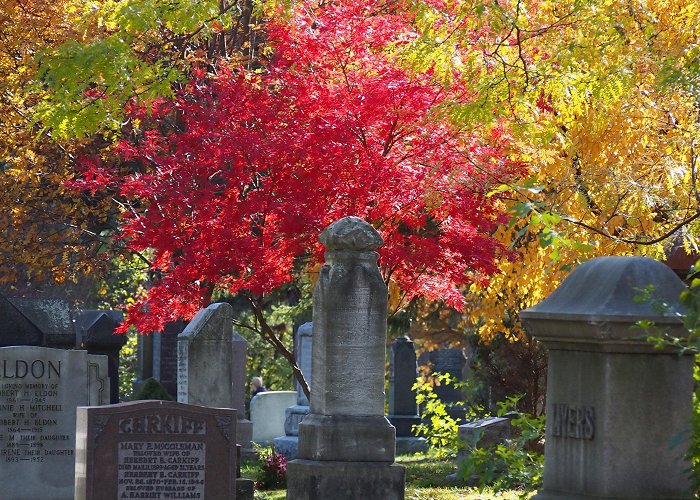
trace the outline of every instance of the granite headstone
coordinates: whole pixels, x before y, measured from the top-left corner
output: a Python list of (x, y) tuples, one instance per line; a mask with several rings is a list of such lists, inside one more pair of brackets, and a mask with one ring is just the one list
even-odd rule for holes
[[(178, 402), (218, 408), (233, 408), (239, 410), (236, 441), (241, 445), (244, 453), (252, 450), (252, 422), (243, 418), (245, 381), (245, 340), (233, 330), (233, 309), (229, 303), (215, 303), (200, 311), (178, 337)], [(244, 349), (240, 350), (242, 340)]]
[[(641, 257), (599, 257), (577, 267), (549, 297), (539, 304), (520, 313), (526, 327), (548, 350), (547, 417), (543, 487), (534, 498), (541, 500), (578, 498), (595, 499), (629, 499), (692, 498), (687, 452), (690, 440), (678, 438), (691, 432), (693, 380), (693, 357), (666, 349), (656, 349), (636, 323), (643, 320), (656, 324), (656, 328), (674, 337), (682, 338), (688, 334), (678, 316), (682, 312), (678, 296), (686, 288), (670, 268), (655, 260)], [(652, 290), (652, 301), (637, 300), (644, 290)], [(666, 308), (658, 309), (654, 303), (666, 303)]]
[(75, 484), (75, 500), (170, 499), (235, 500), (237, 461), (235, 439), (236, 411), (232, 409), (208, 408), (173, 402), (157, 401), (123, 403), (100, 407), (79, 407), (77, 415), (77, 446)]
[(1, 498), (9, 500), (65, 500), (73, 498), (74, 488), (76, 407), (107, 404), (109, 400), (109, 382), (106, 356), (90, 355), (85, 351), (57, 349), (31, 346), (0, 347), (0, 472)]
[(268, 445), (272, 442), (274, 438), (278, 437), (284, 432), (285, 414), (285, 410), (296, 401), (296, 392), (292, 391), (269, 391), (260, 393), (253, 397), (250, 403), (250, 419), (253, 425), (253, 433), (252, 440), (259, 445)]

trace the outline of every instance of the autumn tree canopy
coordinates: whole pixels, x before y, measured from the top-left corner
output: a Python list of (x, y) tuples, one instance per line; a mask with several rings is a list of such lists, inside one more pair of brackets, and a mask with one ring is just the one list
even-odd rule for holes
[[(331, 220), (353, 212), (370, 220), (387, 239), (380, 261), (387, 280), (411, 298), (441, 299), (421, 306), (421, 311), (452, 306), (466, 310), (458, 329), (476, 328), (487, 338), (500, 332), (522, 340), (517, 311), (541, 300), (580, 261), (598, 255), (638, 253), (662, 258), (673, 243), (695, 248), (698, 231), (697, 156), (700, 57), (697, 3), (668, 0), (645, 2), (514, 0), (441, 2), (298, 2), (283, 16), (270, 5), (214, 1), (166, 3), (128, 0), (103, 2), (91, 9), (66, 9), (68, 44), (24, 44), (28, 71), (15, 72), (42, 98), (33, 104), (22, 94), (14, 94), (54, 149), (71, 145), (71, 156), (81, 162), (23, 162), (6, 153), (11, 174), (38, 179), (44, 165), (66, 165), (49, 184), (71, 199), (100, 204), (98, 212), (121, 236), (107, 240), (136, 250), (155, 249), (154, 269), (164, 277), (150, 294), (151, 310), (189, 316), (215, 289), (244, 292), (259, 306), (261, 297), (321, 259), (314, 237)], [(167, 318), (149, 315), (141, 303), (132, 309), (132, 321), (151, 329)], [(17, 183), (7, 186), (7, 206), (21, 215), (22, 200)], [(7, 217), (3, 227), (12, 229), (16, 221)], [(15, 133), (17, 145), (30, 142)]]

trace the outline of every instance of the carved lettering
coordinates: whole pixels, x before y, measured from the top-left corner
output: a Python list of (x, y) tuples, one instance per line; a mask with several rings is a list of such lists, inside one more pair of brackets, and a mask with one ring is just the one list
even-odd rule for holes
[(146, 415), (142, 416), (120, 419), (118, 425), (119, 429), (119, 433), (126, 434), (206, 434), (206, 423), (202, 421), (176, 415), (160, 416), (162, 415)]
[(15, 360), (14, 362), (6, 360), (2, 360), (2, 378), (10, 379), (14, 378), (19, 379), (23, 379), (29, 376), (35, 379), (44, 378), (46, 375), (48, 379), (55, 377), (60, 379), (61, 364), (61, 360), (56, 363), (52, 361), (46, 361), (39, 359), (29, 362), (22, 360)]
[(583, 405), (553, 404), (550, 411), (551, 434), (554, 437), (591, 440), (595, 437), (595, 414), (594, 407)]

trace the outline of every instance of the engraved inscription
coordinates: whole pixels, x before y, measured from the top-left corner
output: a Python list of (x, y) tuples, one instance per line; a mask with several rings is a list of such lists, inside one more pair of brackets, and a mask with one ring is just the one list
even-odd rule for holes
[(206, 434), (206, 421), (194, 419), (178, 415), (169, 415), (165, 416), (154, 414), (135, 417), (123, 418), (119, 420), (118, 426), (120, 434), (190, 434), (201, 435)]
[(62, 365), (60, 360), (25, 359), (4, 360), (0, 361), (0, 463), (40, 463), (53, 456), (70, 456), (74, 455), (72, 436), (58, 430), (64, 416), (60, 381)]
[(206, 461), (205, 444), (201, 442), (182, 441), (174, 442), (134, 442), (127, 441), (119, 443), (118, 456), (118, 499), (204, 499)]
[(594, 439), (595, 433), (595, 414), (594, 407), (583, 405), (557, 404), (553, 404), (551, 408), (551, 433), (553, 437), (590, 440)]

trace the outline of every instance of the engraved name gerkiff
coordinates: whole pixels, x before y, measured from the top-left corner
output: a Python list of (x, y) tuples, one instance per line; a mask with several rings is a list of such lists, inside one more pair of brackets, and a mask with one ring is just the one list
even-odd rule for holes
[(566, 404), (553, 404), (551, 413), (552, 423), (552, 436), (563, 438), (580, 439), (593, 440), (595, 433), (595, 411), (593, 406)]
[(120, 434), (189, 434), (200, 435), (206, 433), (206, 421), (194, 419), (178, 415), (162, 415), (154, 414), (141, 416), (119, 419), (118, 428)]

